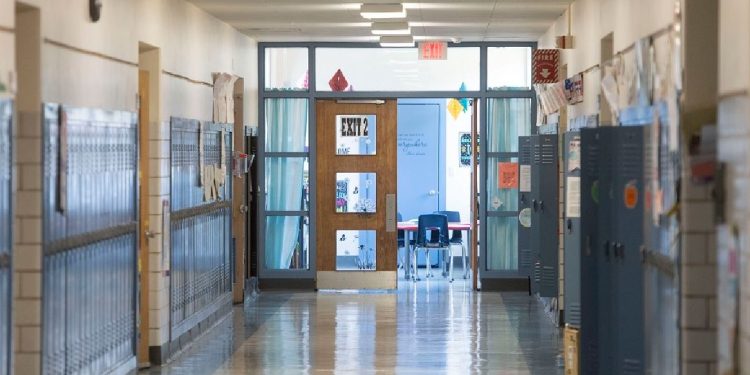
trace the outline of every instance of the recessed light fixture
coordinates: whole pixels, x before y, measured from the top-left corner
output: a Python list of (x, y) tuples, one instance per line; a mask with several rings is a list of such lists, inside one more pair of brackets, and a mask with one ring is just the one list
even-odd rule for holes
[(401, 21), (395, 22), (373, 22), (371, 25), (371, 30), (372, 34), (377, 35), (409, 35), (411, 31), (409, 23)]
[(414, 38), (411, 36), (380, 36), (380, 47), (414, 47)]
[(362, 4), (360, 8), (361, 16), (368, 19), (398, 19), (406, 17), (406, 12), (402, 4)]

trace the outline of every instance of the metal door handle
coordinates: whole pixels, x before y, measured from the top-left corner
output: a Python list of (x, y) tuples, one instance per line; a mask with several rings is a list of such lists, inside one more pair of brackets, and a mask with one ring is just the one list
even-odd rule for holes
[(145, 229), (144, 235), (148, 238), (155, 238), (156, 234), (153, 232), (147, 229), (146, 231)]
[(434, 196), (438, 194), (439, 193), (435, 190), (430, 190), (428, 193), (429, 196)]
[(247, 205), (242, 204), (239, 208), (240, 213), (245, 214), (248, 212), (248, 208)]
[(540, 200), (539, 203), (539, 208), (541, 212), (544, 212), (544, 202)]
[(533, 199), (532, 202), (533, 210), (536, 212), (538, 208), (537, 202), (536, 199)]

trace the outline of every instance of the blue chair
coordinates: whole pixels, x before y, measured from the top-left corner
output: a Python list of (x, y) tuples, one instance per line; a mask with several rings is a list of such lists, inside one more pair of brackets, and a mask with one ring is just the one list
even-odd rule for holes
[[(415, 281), (419, 280), (416, 258), (417, 252), (421, 248), (425, 253), (426, 259), (429, 259), (430, 251), (445, 251), (450, 252), (450, 244), (448, 236), (448, 219), (446, 215), (434, 214), (424, 214), (419, 216), (417, 237), (414, 249), (411, 255), (412, 257), (413, 272), (412, 279)], [(432, 277), (431, 266), (430, 262), (427, 262), (428, 271), (426, 277)], [(452, 260), (449, 268), (451, 268), (450, 281), (453, 282), (452, 273)]]
[[(452, 246), (457, 245), (461, 247), (462, 264), (464, 269), (464, 273), (463, 278), (466, 279), (469, 277), (469, 273), (471, 265), (467, 262), (467, 258), (468, 252), (466, 247), (463, 241), (462, 231), (458, 230), (453, 230), (450, 240), (450, 243)], [(447, 216), (449, 223), (460, 223), (461, 221), (460, 212), (456, 211), (436, 211), (435, 214), (442, 214)], [(450, 256), (454, 256), (451, 251)]]

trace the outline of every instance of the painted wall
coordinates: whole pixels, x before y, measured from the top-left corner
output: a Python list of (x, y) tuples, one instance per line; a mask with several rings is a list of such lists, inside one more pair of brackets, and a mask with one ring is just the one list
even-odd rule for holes
[[(567, 65), (567, 71), (569, 76), (585, 70), (600, 63), (601, 39), (613, 32), (613, 43), (615, 53), (624, 49), (640, 38), (649, 35), (673, 22), (674, 18), (674, 0), (577, 0), (571, 4), (571, 23), (570, 33), (575, 36), (574, 49), (561, 50), (561, 65)], [(584, 76), (584, 103), (569, 107), (568, 118), (572, 119), (582, 115), (595, 114), (599, 113), (598, 100), (600, 81), (600, 74), (598, 69)], [(538, 41), (538, 48), (555, 48), (555, 37), (568, 34), (568, 16), (567, 11), (552, 25)]]

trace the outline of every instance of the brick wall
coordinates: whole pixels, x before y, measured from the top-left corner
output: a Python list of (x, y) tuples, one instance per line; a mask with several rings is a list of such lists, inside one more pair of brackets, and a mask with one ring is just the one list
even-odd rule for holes
[(714, 205), (712, 197), (713, 186), (707, 185), (698, 186), (690, 183), (688, 174), (684, 171), (682, 189), (682, 218), (681, 299), (680, 325), (682, 340), (681, 346), (682, 358), (681, 362), (682, 373), (686, 375), (716, 374), (716, 329), (717, 325), (716, 302), (717, 288), (716, 259), (717, 255), (714, 216)]
[(13, 263), (14, 267), (14, 348), (15, 358), (14, 366), (16, 374), (40, 374), (41, 355), (42, 261), (42, 181), (41, 152), (42, 145), (41, 130), (41, 112), (23, 111), (18, 114), (16, 149), (18, 186), (15, 216), (14, 251)]

